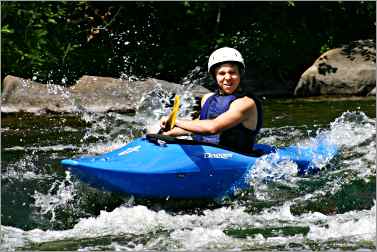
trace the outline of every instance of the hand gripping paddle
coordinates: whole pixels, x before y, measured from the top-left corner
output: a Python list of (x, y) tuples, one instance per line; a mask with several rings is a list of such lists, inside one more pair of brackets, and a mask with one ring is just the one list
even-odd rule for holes
[(176, 95), (174, 101), (173, 107), (171, 112), (170, 113), (166, 122), (165, 128), (163, 130), (162, 128), (159, 130), (157, 134), (161, 134), (163, 133), (161, 132), (168, 131), (174, 128), (176, 120), (177, 115), (178, 113), (180, 102), (180, 96)]

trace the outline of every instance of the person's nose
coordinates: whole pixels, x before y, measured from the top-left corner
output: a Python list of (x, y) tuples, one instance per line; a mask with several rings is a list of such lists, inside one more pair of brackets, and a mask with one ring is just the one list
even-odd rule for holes
[(231, 79), (231, 75), (228, 73), (226, 74), (225, 75), (224, 79), (228, 81), (232, 80)]

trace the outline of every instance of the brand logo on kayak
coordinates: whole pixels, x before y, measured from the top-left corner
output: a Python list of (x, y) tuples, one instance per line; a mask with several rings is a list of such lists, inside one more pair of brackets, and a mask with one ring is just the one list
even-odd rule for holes
[(138, 146), (132, 147), (131, 147), (120, 153), (117, 155), (126, 155), (130, 153), (140, 151), (141, 146), (139, 144)]
[(233, 154), (229, 153), (204, 153), (204, 158), (210, 158), (223, 159), (227, 159), (232, 158)]

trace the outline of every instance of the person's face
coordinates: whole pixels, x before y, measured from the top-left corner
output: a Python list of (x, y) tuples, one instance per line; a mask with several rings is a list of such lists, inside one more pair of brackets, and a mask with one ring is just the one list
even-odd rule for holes
[(240, 83), (240, 74), (238, 66), (235, 64), (229, 63), (225, 63), (216, 68), (215, 71), (216, 80), (219, 86), (223, 91), (226, 94), (232, 94), (238, 87)]

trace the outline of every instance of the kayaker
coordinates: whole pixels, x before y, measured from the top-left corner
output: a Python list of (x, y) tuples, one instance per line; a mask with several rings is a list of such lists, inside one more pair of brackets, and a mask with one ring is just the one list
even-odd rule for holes
[[(239, 51), (233, 48), (224, 47), (214, 51), (209, 57), (208, 66), (208, 72), (218, 84), (218, 91), (204, 95), (201, 102), (201, 108), (200, 115), (198, 120), (189, 120), (177, 119), (174, 128), (161, 134), (171, 136), (179, 136), (193, 134), (193, 139), (199, 141), (217, 144), (241, 152), (248, 153), (252, 153), (252, 147), (256, 140), (256, 136), (262, 126), (262, 109), (260, 101), (254, 95), (245, 93), (241, 79), (245, 69), (244, 59)], [(167, 116), (160, 119), (160, 127), (164, 130), (167, 120)]]

